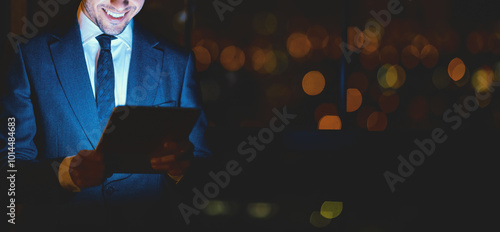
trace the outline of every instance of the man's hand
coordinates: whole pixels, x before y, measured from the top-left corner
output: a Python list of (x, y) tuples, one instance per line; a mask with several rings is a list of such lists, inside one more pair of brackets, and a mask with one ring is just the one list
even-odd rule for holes
[(192, 154), (193, 149), (193, 145), (188, 141), (184, 142), (179, 142), (167, 141), (163, 143), (163, 147), (158, 149), (150, 155), (150, 160), (152, 168), (155, 170), (165, 171), (167, 173), (172, 176), (183, 176), (185, 172), (190, 165), (190, 160), (189, 162), (188, 156)]
[(103, 183), (105, 179), (105, 166), (103, 160), (103, 154), (97, 151), (87, 150), (81, 150), (72, 160), (70, 164), (70, 169), (69, 171), (71, 178), (76, 185), (81, 188), (85, 188), (99, 185)]

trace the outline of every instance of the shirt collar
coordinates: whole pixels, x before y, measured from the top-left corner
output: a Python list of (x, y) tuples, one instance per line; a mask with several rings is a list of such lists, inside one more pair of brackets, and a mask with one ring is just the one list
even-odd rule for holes
[[(81, 33), (82, 44), (86, 44), (97, 36), (103, 34), (99, 27), (90, 20), (83, 12), (79, 5), (77, 16)], [(132, 19), (121, 34), (115, 36), (124, 42), (130, 49), (132, 46), (132, 30), (134, 22)]]

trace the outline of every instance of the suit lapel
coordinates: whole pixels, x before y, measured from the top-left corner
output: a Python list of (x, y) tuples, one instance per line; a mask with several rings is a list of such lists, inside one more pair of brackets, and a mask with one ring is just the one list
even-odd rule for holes
[(127, 87), (127, 100), (125, 104), (135, 106), (149, 106), (153, 105), (160, 81), (162, 71), (163, 59), (163, 51), (154, 47), (159, 43), (153, 36), (146, 32), (138, 25), (134, 23), (133, 34), (133, 44)]
[(97, 110), (95, 101), (92, 90), (83, 50), (78, 22), (76, 22), (69, 31), (60, 37), (54, 35), (58, 40), (50, 44), (50, 49), (51, 53), (59, 80), (63, 88), (66, 97), (83, 130), (94, 148), (97, 146), (101, 133), (99, 129), (97, 117)]

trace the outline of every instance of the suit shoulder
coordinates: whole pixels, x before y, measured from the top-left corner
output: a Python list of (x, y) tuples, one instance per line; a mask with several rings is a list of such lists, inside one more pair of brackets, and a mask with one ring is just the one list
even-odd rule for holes
[(154, 46), (158, 49), (162, 50), (167, 54), (171, 56), (175, 56), (177, 59), (188, 60), (190, 55), (191, 51), (185, 48), (181, 47), (181, 46), (158, 35), (146, 29), (142, 26), (139, 24), (134, 24), (135, 29), (134, 27), (135, 32), (141, 33), (143, 37), (151, 42), (153, 42), (154, 41), (158, 43)]

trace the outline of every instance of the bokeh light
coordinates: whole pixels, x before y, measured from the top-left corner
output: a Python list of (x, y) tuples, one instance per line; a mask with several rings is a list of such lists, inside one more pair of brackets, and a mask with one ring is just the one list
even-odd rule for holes
[(338, 35), (331, 35), (328, 37), (328, 41), (327, 46), (324, 50), (324, 53), (328, 58), (336, 60), (339, 60), (343, 54), (340, 46), (342, 42), (342, 40), (340, 36)]
[(212, 58), (211, 60), (211, 57), (210, 52), (205, 47), (201, 46), (197, 46), (192, 49), (196, 59), (196, 63), (195, 64), (196, 70), (200, 72), (205, 70), (210, 66)]
[(348, 27), (347, 38), (347, 44), (351, 46), (347, 46), (348, 49), (352, 51), (360, 49), (362, 49), (364, 45), (365, 41), (365, 37), (362, 31), (359, 30), (361, 29), (354, 27)]
[(474, 88), (476, 92), (489, 92), (493, 83), (494, 75), (493, 71), (487, 66), (483, 66), (475, 72), (474, 73), (471, 80), (472, 85)]
[(204, 209), (204, 213), (210, 216), (220, 216), (229, 214), (230, 210), (230, 207), (228, 203), (224, 201), (215, 200), (209, 201), (208, 206)]
[(277, 208), (275, 204), (258, 202), (259, 203), (252, 203), (248, 204), (247, 208), (247, 212), (251, 217), (259, 219), (268, 219), (272, 217), (276, 212)]
[(419, 63), (420, 53), (416, 46), (411, 45), (407, 45), (403, 50), (401, 55), (401, 59), (402, 63), (406, 68), (411, 69), (415, 68), (418, 64)]
[(311, 44), (311, 48), (314, 49), (323, 49), (327, 46), (329, 38), (327, 30), (323, 27), (318, 25), (317, 25), (310, 27), (307, 31), (307, 36)]
[(372, 112), (369, 116), (367, 120), (367, 129), (370, 131), (383, 131), (386, 129), (388, 122), (388, 120), (386, 114), (383, 112)]
[(386, 64), (382, 66), (378, 69), (377, 75), (377, 79), (379, 84), (382, 88), (389, 89), (387, 88), (397, 89), (401, 87), (404, 83), (406, 79), (406, 74), (404, 70), (401, 66), (397, 65), (394, 65)]
[(223, 49), (223, 50), (220, 55), (220, 61), (222, 65), (226, 70), (231, 71), (236, 71), (240, 69), (245, 63), (245, 53), (240, 48), (233, 45), (232, 45)]
[(341, 130), (342, 128), (342, 123), (340, 117), (336, 115), (325, 115), (319, 120), (318, 127), (319, 130)]
[(220, 52), (218, 44), (214, 40), (208, 39), (202, 39), (198, 41), (195, 46), (202, 46), (207, 49), (210, 53), (213, 62), (214, 61), (219, 57), (219, 55)]
[(466, 70), (466, 67), (464, 63), (461, 59), (457, 57), (450, 61), (449, 65), (448, 66), (448, 74), (454, 81), (458, 81), (463, 78)]
[(354, 88), (348, 88), (346, 92), (346, 111), (349, 112), (353, 112), (359, 109), (363, 101), (363, 98), (361, 93), (358, 89)]
[(297, 32), (292, 34), (288, 37), (287, 44), (287, 48), (290, 55), (294, 58), (299, 59), (304, 57), (309, 54), (312, 48), (312, 45), (307, 35), (303, 33), (301, 33)]
[(427, 38), (420, 34), (418, 34), (412, 39), (411, 44), (413, 46), (419, 51), (421, 51), (423, 50), (425, 46), (429, 45), (429, 42)]
[(439, 60), (439, 53), (437, 49), (437, 48), (432, 45), (428, 44), (429, 45), (425, 45), (423, 49), (421, 50), (420, 57), (422, 63), (425, 67), (430, 68), (434, 67), (438, 62)]
[(360, 128), (365, 129), (367, 128), (367, 124), (368, 118), (375, 110), (373, 107), (367, 106), (369, 107), (364, 107), (358, 110), (357, 117), (357, 123)]
[(331, 219), (336, 218), (342, 213), (343, 207), (343, 202), (333, 201), (326, 201), (322, 204), (321, 208), (320, 213), (324, 218)]
[(313, 211), (310, 216), (310, 218), (309, 220), (312, 226), (319, 228), (323, 228), (329, 225), (332, 219), (328, 219), (322, 216), (320, 212), (318, 211)]
[(324, 117), (322, 116), (329, 115), (338, 115), (338, 112), (337, 107), (335, 104), (331, 103), (322, 103), (315, 109), (314, 116), (316, 122), (319, 122), (320, 119)]
[(314, 96), (320, 94), (323, 90), (325, 86), (325, 79), (322, 73), (318, 71), (309, 71), (304, 77), (302, 83), (302, 87), (305, 93), (311, 96)]
[(392, 90), (386, 90), (380, 96), (378, 100), (379, 105), (382, 111), (386, 113), (390, 113), (395, 111), (398, 107), (399, 103), (399, 98), (398, 94), (394, 91)]
[(386, 45), (388, 46), (385, 46), (380, 50), (379, 57), (381, 63), (385, 64), (389, 64), (394, 65), (399, 63), (399, 55), (397, 50), (394, 46), (390, 45)]
[(269, 35), (273, 34), (276, 30), (277, 29), (278, 21), (275, 15), (271, 13), (267, 12), (260, 12), (255, 15), (253, 22), (253, 27), (256, 32), (261, 35)]

